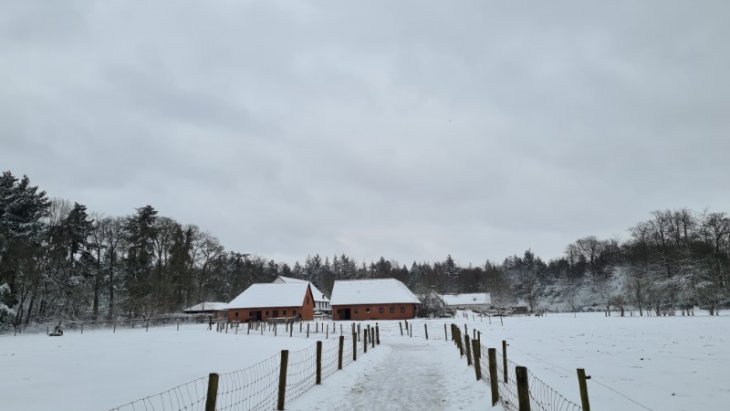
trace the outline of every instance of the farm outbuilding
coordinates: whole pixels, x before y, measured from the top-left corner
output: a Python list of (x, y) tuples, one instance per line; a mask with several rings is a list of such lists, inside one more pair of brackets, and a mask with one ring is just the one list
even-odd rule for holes
[(228, 321), (235, 322), (258, 321), (273, 319), (288, 319), (313, 320), (314, 298), (308, 282), (296, 282), (294, 283), (258, 283), (252, 285), (228, 304)]
[(282, 276), (278, 276), (274, 281), (274, 283), (295, 283), (300, 282), (308, 283), (311, 289), (312, 293), (314, 297), (314, 309), (315, 315), (318, 314), (331, 315), (330, 301), (328, 297), (318, 289), (315, 285), (310, 282), (306, 280), (289, 277)]
[(420, 303), (419, 299), (401, 282), (392, 278), (381, 279), (335, 281), (332, 294), (331, 303), (334, 320), (394, 320), (414, 318), (417, 308)]
[(458, 294), (444, 294), (440, 295), (446, 306), (452, 309), (469, 310), (481, 311), (489, 309), (491, 305), (491, 297), (489, 293), (460, 293)]
[(203, 302), (182, 310), (184, 314), (201, 315), (206, 314), (220, 318), (224, 317), (227, 309), (227, 303), (223, 302)]

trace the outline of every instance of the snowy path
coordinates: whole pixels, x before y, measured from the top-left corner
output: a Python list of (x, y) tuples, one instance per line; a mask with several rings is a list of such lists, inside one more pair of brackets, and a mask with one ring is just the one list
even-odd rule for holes
[[(475, 381), (474, 369), (467, 367), (465, 359), (461, 359), (453, 345), (442, 341), (426, 341), (419, 339), (403, 339), (397, 338), (388, 344), (384, 343), (357, 361), (365, 363), (336, 373), (319, 387), (314, 388), (288, 406), (286, 410), (333, 410), (337, 409), (368, 410), (478, 410), (491, 409), (487, 383)], [(494, 410), (502, 409), (497, 405)]]

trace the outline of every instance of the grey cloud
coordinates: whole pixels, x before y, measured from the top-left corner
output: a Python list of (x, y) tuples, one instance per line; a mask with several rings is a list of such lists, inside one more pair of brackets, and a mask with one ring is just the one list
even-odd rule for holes
[(291, 261), (313, 253), (347, 253), (361, 260), (387, 256), (402, 262), (440, 259), (450, 252), (462, 263), (501, 259), (530, 247), (546, 258), (559, 256), (567, 243), (583, 235), (626, 236), (625, 229), (659, 207), (730, 210), (726, 180), (730, 147), (728, 127), (730, 53), (726, 49), (728, 5), (724, 2), (582, 2), (572, 1), (515, 3), (467, 1), (242, 2), (156, 1), (142, 5), (88, 0), (71, 2), (39, 1), (0, 5), (0, 73), (6, 81), (0, 84), (0, 168), (26, 174), (53, 195), (85, 203), (94, 211), (123, 215), (148, 202), (181, 222), (196, 224), (218, 235), (228, 248)]

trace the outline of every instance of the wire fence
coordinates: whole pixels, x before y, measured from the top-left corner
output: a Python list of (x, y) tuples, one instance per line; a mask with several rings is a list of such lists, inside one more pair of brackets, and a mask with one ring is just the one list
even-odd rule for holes
[[(473, 359), (479, 362), (481, 373), (481, 380), (491, 385), (489, 368), (488, 347), (481, 343), (480, 331), (465, 326), (461, 328), (454, 324), (431, 322), (405, 321), (398, 326), (403, 330), (403, 336), (411, 338), (422, 338), (432, 340), (452, 340), (456, 335), (456, 345), (461, 344), (466, 356), (471, 351), (466, 349), (465, 337), (471, 332), (471, 338), (479, 341), (479, 353), (471, 353)], [(528, 370), (527, 375), (527, 385), (531, 410), (546, 411), (581, 411), (582, 407), (571, 401)], [(496, 373), (499, 401), (505, 410), (517, 410), (519, 406), (518, 389), (518, 383), (515, 369), (519, 365), (507, 359), (506, 369), (503, 355), (496, 351)]]
[(25, 333), (41, 333), (52, 334), (58, 326), (65, 333), (73, 332), (80, 333), (96, 330), (110, 330), (115, 333), (117, 329), (148, 329), (151, 327), (162, 327), (177, 326), (178, 330), (181, 325), (201, 324), (210, 323), (210, 317), (206, 315), (167, 315), (157, 317), (129, 319), (99, 320), (90, 320), (86, 321), (76, 320), (71, 320), (65, 321), (61, 320), (33, 323), (22, 327), (18, 327), (5, 330), (0, 334), (13, 332), (15, 335)]
[(240, 410), (273, 409), (276, 404), (277, 386), (279, 377), (280, 353), (269, 358), (244, 369), (221, 374), (220, 373), (216, 409), (221, 410)]
[[(246, 368), (225, 373), (218, 374), (215, 402), (215, 410), (223, 411), (232, 410), (272, 410), (278, 408), (282, 354), (278, 353)], [(175, 387), (161, 393), (145, 397), (109, 410), (111, 411), (194, 411), (205, 410), (209, 385), (211, 377), (203, 377)], [(316, 385), (317, 369), (317, 343), (296, 351), (289, 351), (286, 369), (286, 382), (284, 392), (285, 403), (289, 403), (302, 395)], [(319, 340), (322, 344), (320, 367), (322, 380), (336, 373), (340, 365), (340, 344), (342, 344), (342, 368), (350, 365), (365, 354), (365, 346), (364, 334), (353, 334), (348, 337)], [(371, 349), (372, 339), (367, 339), (368, 349)]]
[(163, 392), (143, 398), (139, 399), (112, 409), (110, 411), (139, 411), (143, 410), (148, 411), (180, 410), (189, 411), (202, 409), (205, 401), (208, 383), (208, 377), (203, 377), (175, 387)]

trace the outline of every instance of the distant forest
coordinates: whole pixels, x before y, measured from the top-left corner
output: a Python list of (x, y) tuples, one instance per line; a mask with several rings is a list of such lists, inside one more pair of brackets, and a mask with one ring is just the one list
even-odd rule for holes
[(487, 261), (481, 266), (458, 266), (450, 256), (439, 262), (412, 262), (409, 267), (383, 257), (372, 263), (359, 263), (349, 256), (310, 256), (292, 266), (261, 257), (225, 249), (215, 236), (194, 225), (183, 225), (147, 205), (126, 216), (111, 217), (91, 213), (84, 205), (50, 198), (24, 175), (21, 179), (7, 170), (0, 178), (0, 327), (55, 320), (145, 318), (174, 312), (203, 301), (228, 301), (255, 282), (271, 282), (278, 274), (310, 280), (328, 294), (336, 279), (393, 277), (401, 280), (416, 293), (490, 291), (495, 306), (508, 306), (518, 299), (526, 301), (533, 310), (624, 310), (628, 306), (644, 315), (647, 311), (658, 314), (679, 308), (688, 313), (697, 305), (713, 314), (730, 303), (730, 220), (725, 213), (692, 211), (686, 209), (651, 212), (650, 218), (629, 228), (630, 238), (624, 242), (587, 236), (567, 245), (563, 257), (545, 262), (529, 250), (498, 263)]

